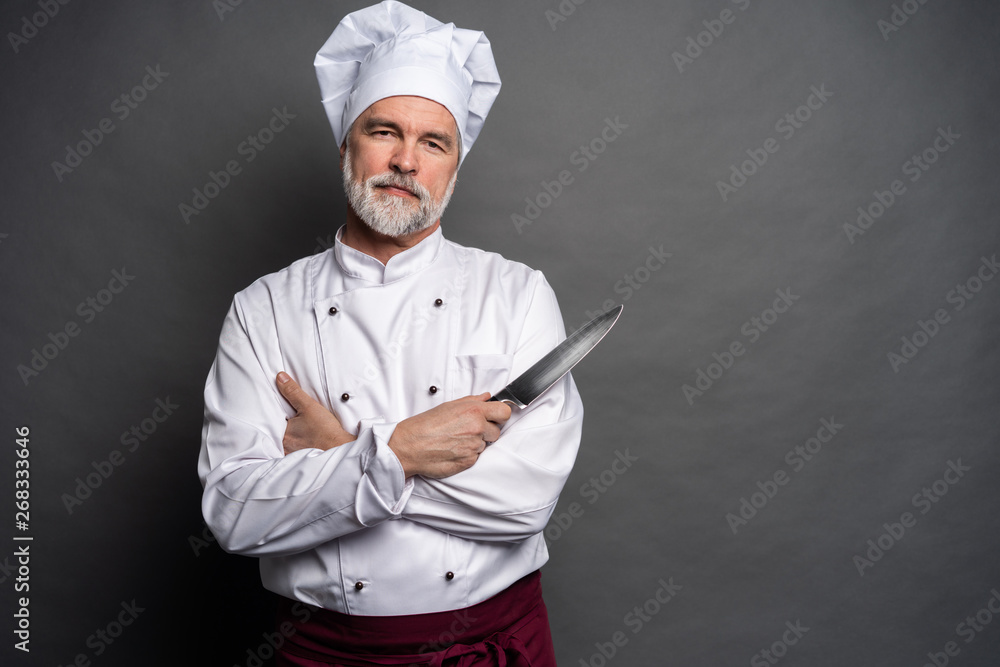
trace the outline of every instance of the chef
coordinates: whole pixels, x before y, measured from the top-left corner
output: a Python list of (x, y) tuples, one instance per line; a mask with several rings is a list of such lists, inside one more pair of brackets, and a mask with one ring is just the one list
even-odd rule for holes
[[(440, 219), (455, 186), (457, 171), (476, 140), (501, 85), (488, 40), (483, 33), (444, 24), (401, 3), (389, 0), (346, 16), (320, 50), (315, 61), (323, 102), (340, 149), (348, 211), (333, 248), (260, 279), (234, 297), (205, 390), (206, 412), (199, 466), (205, 519), (225, 550), (259, 558), (263, 586), (281, 596), (277, 621), (287, 639), (279, 652), (278, 665), (556, 665), (538, 570), (549, 558), (542, 532), (575, 461), (582, 425), (583, 406), (569, 374), (523, 411), (488, 399), (566, 337), (555, 295), (541, 273), (495, 254), (458, 245), (443, 238)], [(317, 607), (304, 615), (296, 602)]]

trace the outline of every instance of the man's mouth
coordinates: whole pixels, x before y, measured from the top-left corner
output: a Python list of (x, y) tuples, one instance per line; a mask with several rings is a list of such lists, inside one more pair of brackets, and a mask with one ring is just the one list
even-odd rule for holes
[(396, 185), (381, 185), (376, 187), (390, 194), (393, 194), (397, 196), (419, 198), (417, 194), (402, 186)]

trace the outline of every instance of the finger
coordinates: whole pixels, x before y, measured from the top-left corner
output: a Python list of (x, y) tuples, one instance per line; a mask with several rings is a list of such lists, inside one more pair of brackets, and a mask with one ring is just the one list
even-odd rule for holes
[(454, 400), (455, 403), (464, 402), (477, 402), (484, 403), (490, 400), (491, 394), (488, 392), (477, 395), (472, 395), (464, 396)]
[(507, 404), (502, 402), (497, 401), (484, 404), (483, 410), (483, 415), (487, 420), (496, 424), (503, 424), (510, 418), (512, 411), (511, 407)]
[(279, 392), (297, 412), (302, 412), (313, 400), (301, 388), (286, 372), (282, 371), (277, 374), (276, 381)]
[(487, 424), (483, 431), (483, 438), (486, 443), (492, 443), (499, 439), (501, 431), (500, 427), (498, 425), (491, 423), (487, 423)]

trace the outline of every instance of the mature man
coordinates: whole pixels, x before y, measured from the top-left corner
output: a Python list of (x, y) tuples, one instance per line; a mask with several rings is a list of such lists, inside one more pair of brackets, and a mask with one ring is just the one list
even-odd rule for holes
[[(338, 143), (349, 208), (333, 248), (259, 280), (235, 297), (205, 389), (206, 415), (199, 466), (205, 519), (226, 551), (259, 557), (263, 585), (284, 597), (277, 622), (291, 631), (278, 659), (281, 665), (555, 665), (538, 572), (549, 556), (541, 533), (575, 460), (584, 411), (569, 375), (524, 411), (486, 400), (565, 337), (556, 297), (540, 273), (491, 253), (462, 247), (443, 239), (439, 221), (454, 188), (457, 170), (475, 141), (500, 86), (488, 40), (480, 33), (445, 25), (398, 2), (388, 1), (346, 16), (316, 57), (322, 97)], [(295, 614), (294, 600), (320, 608)]]

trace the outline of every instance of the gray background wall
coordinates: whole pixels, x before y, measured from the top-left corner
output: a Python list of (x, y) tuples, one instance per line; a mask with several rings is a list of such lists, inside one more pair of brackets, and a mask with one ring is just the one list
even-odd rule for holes
[[(568, 327), (579, 325), (608, 300), (627, 304), (617, 329), (575, 374), (588, 410), (582, 452), (547, 534), (553, 555), (543, 577), (560, 665), (925, 665), (996, 665), (1000, 651), (998, 527), (998, 266), (998, 6), (992, 2), (884, 1), (476, 2), (430, 0), (420, 7), (435, 17), (488, 32), (504, 87), (463, 173), (444, 227), (450, 239), (496, 251), (544, 271), (559, 295)], [(4, 304), (2, 410), (1, 654), (6, 665), (249, 665), (266, 653), (272, 599), (260, 589), (255, 561), (225, 554), (203, 533), (195, 468), (201, 427), (201, 391), (231, 295), (258, 277), (330, 244), (344, 210), (334, 143), (312, 73), (312, 57), (341, 17), (364, 2), (17, 2), (0, 9), (4, 147), (0, 260)], [(17, 549), (30, 543), (30, 655), (14, 650)], [(16, 426), (30, 427), (30, 525), (22, 532), (14, 524)], [(241, 170), (189, 221), (179, 209), (232, 159)], [(267, 126), (276, 110), (294, 117), (252, 161), (241, 143)], [(99, 139), (88, 155), (67, 162), (67, 148)]]

